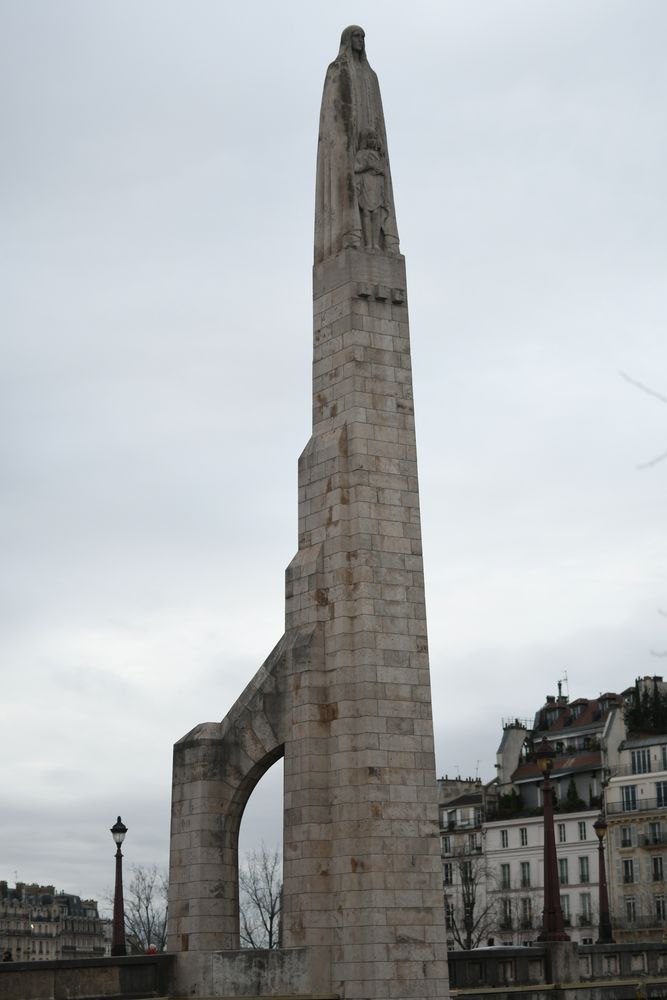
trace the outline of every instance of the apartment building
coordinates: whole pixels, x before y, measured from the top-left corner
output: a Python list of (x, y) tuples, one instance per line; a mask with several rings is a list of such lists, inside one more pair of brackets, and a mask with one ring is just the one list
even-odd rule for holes
[[(667, 874), (667, 731), (661, 722), (655, 732), (628, 732), (624, 721), (620, 716), (610, 728), (607, 738), (606, 756), (608, 767), (608, 782), (606, 790), (606, 804), (610, 906), (616, 941), (649, 940), (662, 941), (667, 939), (667, 892), (665, 882)], [(643, 678), (636, 687), (641, 698), (646, 690), (650, 690), (650, 701), (656, 695), (667, 703), (667, 687), (660, 678)], [(650, 716), (644, 719), (644, 724), (652, 722)], [(636, 722), (642, 723), (641, 712)]]
[(64, 958), (93, 958), (102, 956), (107, 952), (103, 922), (99, 916), (95, 900), (84, 900), (73, 894), (55, 892), (54, 885), (43, 886), (18, 882), (12, 890), (5, 881), (0, 881), (0, 949), (3, 954), (10, 952), (13, 961), (34, 961)]
[(541, 931), (544, 881), (543, 779), (534, 750), (544, 738), (555, 753), (550, 777), (554, 790), (554, 825), (563, 917), (569, 937), (583, 945), (595, 942), (598, 933), (599, 855), (594, 825), (601, 811), (607, 815), (606, 867), (613, 932), (616, 940), (667, 940), (667, 893), (664, 879), (667, 872), (667, 686), (659, 677), (638, 679), (633, 689), (570, 701), (559, 686), (558, 695), (548, 696), (532, 720), (505, 720), (496, 762), (497, 779), (485, 785), (477, 779), (442, 779), (438, 782), (444, 894), (448, 918), (450, 948), (466, 948), (487, 944), (529, 945)]
[[(489, 879), (487, 892), (497, 918), (493, 932), (494, 944), (513, 945), (526, 945), (537, 939), (542, 923), (544, 875), (543, 859), (544, 847), (544, 827), (542, 817), (528, 814), (509, 819), (494, 820), (484, 825), (485, 856)], [(582, 944), (593, 944), (598, 917), (598, 886), (597, 839), (593, 826), (598, 811), (584, 810), (555, 816), (555, 829), (561, 904), (566, 930), (571, 939)]]

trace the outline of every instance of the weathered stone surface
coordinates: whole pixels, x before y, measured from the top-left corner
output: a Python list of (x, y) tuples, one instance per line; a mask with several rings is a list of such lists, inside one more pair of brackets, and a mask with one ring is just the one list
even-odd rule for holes
[[(405, 267), (390, 234), (389, 213), (381, 203), (383, 224), (376, 232), (372, 218), (357, 241), (317, 241), (314, 278), (313, 434), (299, 460), (299, 550), (285, 572), (285, 634), (222, 723), (198, 726), (175, 746), (168, 948), (187, 954), (179, 968), (213, 969), (212, 953), (238, 947), (238, 831), (243, 808), (256, 782), (279, 756), (284, 755), (284, 874), (282, 934), (285, 949), (305, 949), (303, 974), (295, 991), (334, 992), (345, 998), (446, 997), (448, 993), (416, 459)], [(376, 77), (358, 58), (359, 31), (348, 29), (335, 70), (330, 67), (323, 99), (318, 174), (337, 165), (322, 159), (322, 146), (332, 142), (331, 156), (343, 157), (332, 130), (342, 92), (349, 98), (344, 134), (355, 137), (351, 121), (380, 133), (380, 126), (363, 118), (382, 111)], [(377, 191), (370, 183), (363, 196), (367, 212)], [(387, 167), (382, 197), (392, 190)], [(357, 104), (359, 87), (366, 87), (363, 107)], [(233, 975), (220, 959), (219, 976)], [(345, 92), (345, 73), (355, 84)]]

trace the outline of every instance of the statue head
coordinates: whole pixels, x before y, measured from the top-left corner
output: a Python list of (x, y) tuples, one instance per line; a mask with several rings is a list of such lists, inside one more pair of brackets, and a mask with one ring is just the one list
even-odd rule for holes
[(359, 25), (350, 25), (343, 30), (340, 43), (339, 56), (344, 54), (348, 55), (353, 54), (360, 59), (365, 59), (365, 32)]
[(369, 128), (361, 131), (359, 135), (359, 148), (364, 149), (370, 149), (375, 150), (382, 154), (383, 152), (382, 144), (378, 135), (375, 129)]

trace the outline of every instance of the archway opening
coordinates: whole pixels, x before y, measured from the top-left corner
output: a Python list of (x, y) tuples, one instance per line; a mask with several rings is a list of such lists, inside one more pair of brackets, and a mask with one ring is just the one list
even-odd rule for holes
[(283, 789), (284, 769), (282, 756), (264, 774), (253, 790), (243, 812), (240, 825), (238, 851), (239, 876), (240, 946), (244, 948), (278, 948), (282, 881), (283, 837)]

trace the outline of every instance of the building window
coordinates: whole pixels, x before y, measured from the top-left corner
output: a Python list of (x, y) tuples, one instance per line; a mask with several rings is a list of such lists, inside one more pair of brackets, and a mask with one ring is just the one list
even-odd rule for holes
[(503, 828), (500, 832), (501, 838), (501, 848), (508, 848), (508, 830)]
[(532, 926), (532, 900), (528, 897), (521, 899), (521, 923), (522, 929), (530, 929)]
[(626, 896), (624, 899), (624, 907), (626, 920), (629, 922), (635, 922), (637, 914), (635, 897), (631, 896)]
[[(520, 827), (520, 838), (521, 846), (528, 846), (528, 831), (526, 827)], [(667, 781), (665, 784), (667, 787)]]
[(661, 752), (662, 760), (662, 769), (667, 771), (667, 744), (661, 746)]
[(474, 853), (478, 851), (479, 847), (476, 833), (468, 834), (468, 848), (470, 852)]
[(564, 920), (566, 924), (570, 924), (570, 904), (569, 895), (561, 895), (560, 897), (561, 909)]
[(512, 904), (511, 900), (507, 898), (503, 898), (501, 902), (501, 929), (506, 930), (511, 929), (512, 925)]
[(621, 837), (621, 847), (625, 848), (633, 846), (633, 827), (621, 827), (620, 833)]
[(568, 877), (568, 858), (558, 858), (559, 874), (559, 880), (561, 885), (567, 885), (569, 880)]
[(500, 865), (501, 881), (501, 889), (510, 889), (510, 866), (507, 862)]
[(530, 862), (520, 862), (520, 869), (521, 887), (525, 888), (530, 887), (531, 883), (530, 874)]
[(586, 855), (579, 857), (579, 879), (581, 883), (587, 883), (590, 881), (589, 866), (589, 859)]
[(454, 922), (454, 906), (453, 902), (445, 901), (445, 912), (446, 920), (447, 924), (452, 925)]
[(592, 920), (591, 893), (580, 893), (580, 924), (584, 926), (590, 926)]
[(448, 835), (446, 835), (441, 837), (442, 850), (443, 854), (451, 854), (451, 837)]
[(659, 845), (662, 841), (662, 829), (660, 821), (649, 821), (648, 843), (655, 845)]
[(655, 896), (655, 909), (656, 919), (663, 924), (667, 918), (667, 910), (664, 895)]
[(663, 881), (664, 876), (663, 857), (659, 855), (652, 858), (652, 877), (653, 881)]
[(632, 763), (632, 774), (638, 774), (648, 773), (651, 771), (650, 752), (648, 748), (644, 748), (640, 750), (632, 751), (631, 755)]
[(587, 838), (586, 823), (585, 821), (579, 821), (578, 825), (579, 839), (581, 841), (586, 841)]
[(453, 885), (453, 866), (451, 862), (443, 863), (443, 885)]
[(558, 823), (558, 843), (566, 843), (566, 825), (563, 823)]
[(622, 799), (623, 811), (631, 811), (636, 810), (637, 806), (636, 799), (636, 785), (629, 785), (622, 788)]
[(623, 882), (627, 884), (634, 882), (634, 863), (632, 859), (624, 859), (622, 863), (623, 871)]
[(470, 885), (472, 881), (472, 861), (468, 860), (463, 860), (465, 861), (461, 861), (460, 867), (461, 881), (467, 885)]
[(656, 787), (657, 807), (667, 807), (667, 781), (661, 781), (656, 783)]

